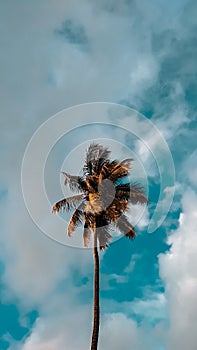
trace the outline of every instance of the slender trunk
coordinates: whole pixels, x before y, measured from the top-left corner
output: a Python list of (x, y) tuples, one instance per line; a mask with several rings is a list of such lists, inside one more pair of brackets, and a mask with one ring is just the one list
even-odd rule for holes
[(92, 335), (91, 350), (97, 350), (98, 341), (99, 331), (100, 308), (99, 305), (99, 258), (97, 246), (97, 238), (96, 225), (94, 228), (94, 315), (93, 328)]

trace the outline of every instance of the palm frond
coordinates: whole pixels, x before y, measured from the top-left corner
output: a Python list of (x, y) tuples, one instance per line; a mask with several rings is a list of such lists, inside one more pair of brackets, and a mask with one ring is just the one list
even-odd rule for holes
[(109, 161), (109, 156), (111, 152), (109, 151), (107, 147), (104, 147), (98, 144), (94, 143), (91, 143), (87, 151), (86, 156), (85, 164), (83, 168), (84, 175), (86, 176), (88, 175), (99, 174), (103, 164), (105, 163), (103, 162)]
[(112, 237), (110, 233), (109, 234), (109, 230), (108, 227), (104, 226), (105, 227), (99, 227), (96, 231), (97, 237), (99, 242), (99, 246), (100, 250), (103, 250), (107, 248), (110, 241), (111, 241)]
[(87, 247), (89, 243), (92, 231), (91, 227), (89, 225), (85, 224), (84, 227), (83, 238), (84, 242), (84, 246)]
[(84, 209), (84, 215), (86, 224), (91, 227), (93, 227), (95, 220), (95, 216), (92, 212), (88, 211), (86, 212)]
[(129, 158), (125, 159), (121, 161), (113, 160), (115, 161), (111, 162), (111, 163), (113, 167), (112, 168), (112, 172), (115, 172), (116, 171), (121, 167), (127, 170), (131, 169), (131, 163), (133, 160), (132, 158)]
[(85, 162), (83, 169), (83, 172), (85, 176), (89, 175), (93, 175), (93, 170), (95, 162), (95, 160), (97, 156), (101, 146), (100, 145), (95, 143), (91, 143), (86, 153), (86, 157)]
[(131, 168), (131, 163), (132, 159), (126, 159), (120, 162), (115, 161), (113, 165), (112, 163), (111, 170), (108, 176), (109, 180), (115, 182), (119, 179), (128, 176), (129, 172), (129, 171)]
[(124, 200), (121, 200), (114, 198), (112, 202), (108, 207), (105, 212), (105, 215), (109, 223), (110, 222), (116, 222), (122, 214), (122, 213), (126, 211), (128, 207), (128, 202)]
[(116, 160), (110, 161), (112, 160), (106, 160), (106, 162), (104, 162), (100, 171), (100, 177), (103, 179), (108, 178), (110, 174), (111, 174), (114, 168), (119, 162)]
[(68, 211), (72, 209), (77, 207), (81, 202), (84, 198), (84, 196), (83, 194), (79, 194), (71, 197), (65, 198), (61, 200), (54, 204), (52, 211), (54, 213), (66, 210)]
[(98, 191), (98, 180), (99, 182), (98, 176), (94, 175), (90, 175), (92, 176), (86, 176), (85, 184), (89, 192), (93, 193)]
[(64, 182), (65, 185), (68, 185), (71, 191), (82, 191), (83, 187), (83, 179), (81, 177), (73, 175), (71, 175), (65, 172), (62, 172), (62, 175), (63, 173), (65, 179)]
[(102, 180), (107, 178), (110, 172), (109, 167), (109, 162), (104, 162), (100, 171), (99, 178), (99, 182), (100, 184)]
[(144, 188), (137, 184), (131, 184), (130, 187), (130, 196), (129, 200), (132, 204), (136, 204), (138, 203), (142, 204), (146, 204), (148, 201), (144, 193)]
[(130, 238), (134, 238), (136, 235), (135, 229), (134, 228), (129, 222), (125, 215), (121, 215), (121, 216), (117, 222), (116, 225), (117, 227), (120, 231), (121, 232), (127, 237)]
[(105, 216), (106, 212), (104, 211), (101, 212), (101, 213), (95, 216), (95, 223), (97, 228), (98, 228), (108, 225), (109, 221), (106, 215)]
[(84, 218), (83, 211), (84, 213), (85, 204), (86, 206), (85, 200), (84, 200), (75, 211), (73, 214), (71, 219), (70, 220), (68, 227), (68, 235), (71, 236), (77, 227), (79, 225), (83, 222)]
[(107, 162), (109, 162), (109, 156), (111, 152), (107, 149), (109, 148), (101, 147), (100, 147), (96, 161), (96, 165), (94, 171), (95, 169), (96, 174), (100, 174), (100, 172), (102, 168), (103, 165)]
[(130, 184), (128, 183), (124, 184), (121, 184), (116, 186), (115, 189), (115, 198), (117, 198), (119, 200), (124, 200), (128, 201), (130, 197)]
[[(135, 229), (129, 222), (126, 216), (124, 215), (128, 208), (130, 203), (135, 204), (139, 203), (142, 204), (148, 203), (143, 188), (136, 183), (130, 184), (128, 177), (131, 166), (131, 158), (125, 159), (121, 161), (113, 160), (109, 158), (111, 152), (105, 147), (96, 143), (91, 143), (86, 153), (85, 163), (83, 167), (83, 176), (76, 176), (63, 172), (65, 183), (73, 191), (80, 191), (78, 195), (63, 199), (55, 204), (54, 203), (53, 210), (54, 213), (75, 208), (74, 212), (68, 226), (68, 235), (71, 236), (78, 225), (85, 222), (84, 227), (83, 238), (85, 247), (89, 244), (91, 233), (96, 226), (96, 233), (99, 244), (101, 250), (106, 248), (111, 239), (109, 227), (112, 223), (128, 238), (132, 238), (136, 236)], [(102, 180), (109, 179), (109, 184)]]

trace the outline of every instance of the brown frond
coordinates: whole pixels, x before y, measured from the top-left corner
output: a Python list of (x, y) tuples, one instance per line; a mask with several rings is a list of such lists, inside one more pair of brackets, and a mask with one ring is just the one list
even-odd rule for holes
[(108, 225), (109, 222), (107, 216), (105, 215), (105, 211), (104, 211), (99, 214), (95, 216), (95, 221), (97, 229), (98, 228)]
[(137, 184), (131, 184), (130, 187), (130, 197), (129, 201), (133, 204), (138, 204), (136, 203), (142, 204), (146, 204), (148, 201), (144, 193), (144, 191), (143, 187), (142, 187)]
[(84, 246), (87, 247), (88, 247), (88, 246), (90, 239), (92, 231), (91, 227), (86, 223), (84, 226), (83, 238), (84, 242)]
[(103, 250), (107, 248), (110, 241), (111, 241), (112, 237), (110, 233), (107, 231), (109, 230), (108, 227), (104, 226), (105, 227), (100, 227), (96, 230), (97, 236), (99, 242), (99, 246), (100, 250)]
[(111, 173), (116, 165), (118, 164), (118, 161), (116, 160), (112, 161), (108, 160), (105, 162), (104, 163), (100, 171), (100, 175), (101, 179), (105, 179), (108, 178)]
[(89, 175), (93, 175), (93, 171), (95, 160), (98, 154), (99, 150), (101, 146), (99, 144), (91, 143), (86, 153), (86, 156), (85, 163), (83, 168), (83, 172), (85, 176)]
[(121, 216), (117, 222), (116, 225), (120, 231), (121, 232), (127, 237), (130, 238), (134, 238), (136, 235), (135, 229), (134, 228), (129, 222), (125, 215), (121, 215)]
[(85, 195), (81, 194), (80, 195), (76, 195), (71, 197), (65, 198), (56, 203), (53, 207), (52, 212), (55, 213), (66, 210), (68, 211), (72, 209), (77, 207), (83, 199)]
[(131, 163), (132, 159), (126, 159), (120, 162), (116, 161), (118, 160), (111, 161), (113, 162), (108, 162), (108, 164), (104, 164), (103, 169), (102, 167), (101, 173), (103, 178), (107, 178), (113, 182), (114, 182), (123, 177), (128, 176), (129, 172), (129, 171), (131, 168)]
[(84, 215), (85, 221), (87, 225), (88, 226), (93, 227), (95, 220), (95, 215), (91, 212), (86, 212), (84, 209)]
[(108, 178), (110, 180), (114, 183), (118, 180), (124, 177), (128, 176), (129, 172), (128, 174), (128, 171), (123, 168), (119, 168), (117, 171), (109, 175)]
[(100, 181), (99, 182), (103, 181), (101, 180), (107, 178), (109, 173), (109, 162), (104, 162), (100, 171), (99, 177)]
[(94, 215), (95, 215), (99, 214), (102, 210), (102, 203), (100, 199), (100, 196), (98, 192), (94, 192), (96, 193), (89, 193), (88, 200), (86, 204), (85, 210), (83, 210), (87, 213), (90, 212)]
[(63, 173), (65, 179), (64, 184), (69, 186), (70, 190), (73, 191), (82, 191), (83, 187), (83, 181), (81, 177), (77, 176), (71, 175), (65, 172), (62, 172), (62, 175)]
[(87, 176), (86, 179), (85, 183), (87, 188), (89, 192), (93, 193), (98, 191), (98, 184), (99, 180), (98, 176), (94, 175), (90, 176)]
[(63, 172), (65, 183), (73, 191), (80, 191), (81, 194), (71, 197), (62, 199), (53, 206), (53, 214), (65, 210), (76, 209), (68, 225), (68, 234), (70, 237), (78, 225), (85, 221), (83, 237), (85, 246), (88, 246), (93, 228), (96, 227), (96, 232), (99, 245), (101, 250), (106, 248), (111, 239), (109, 228), (110, 224), (114, 223), (117, 227), (126, 237), (131, 238), (136, 237), (135, 229), (129, 222), (125, 214), (130, 204), (145, 204), (147, 201), (143, 188), (137, 184), (131, 184), (128, 177), (131, 166), (131, 158), (125, 159), (121, 161), (115, 160), (110, 160), (109, 156), (111, 152), (105, 147), (96, 143), (91, 143), (86, 153), (85, 163), (83, 169), (83, 176), (76, 176)]
[(105, 215), (109, 223), (110, 222), (116, 222), (118, 219), (122, 214), (122, 213), (126, 211), (128, 207), (128, 202), (124, 200), (119, 200), (115, 198), (114, 198), (112, 202), (108, 207), (105, 212)]
[(83, 172), (86, 177), (88, 175), (99, 174), (101, 169), (104, 162), (109, 159), (109, 154), (111, 153), (107, 148), (95, 143), (91, 143), (87, 151), (86, 156), (85, 164), (83, 168)]
[(133, 159), (132, 158), (129, 158), (125, 159), (119, 162), (116, 163), (118, 164), (114, 164), (114, 166), (112, 170), (112, 173), (118, 172), (118, 171), (120, 168), (123, 169), (127, 170), (128, 172), (131, 168), (131, 161), (133, 161)]
[(84, 214), (83, 216), (85, 205), (85, 201), (83, 201), (75, 211), (73, 214), (71, 219), (70, 220), (68, 227), (68, 235), (71, 236), (79, 224), (80, 225), (84, 220)]
[(115, 187), (115, 197), (119, 200), (124, 200), (128, 201), (130, 197), (130, 184), (128, 183), (124, 184), (121, 184)]
[(109, 156), (111, 152), (108, 149), (108, 148), (101, 147), (98, 154), (97, 161), (95, 169), (96, 174), (100, 174), (102, 167), (105, 163), (109, 161)]

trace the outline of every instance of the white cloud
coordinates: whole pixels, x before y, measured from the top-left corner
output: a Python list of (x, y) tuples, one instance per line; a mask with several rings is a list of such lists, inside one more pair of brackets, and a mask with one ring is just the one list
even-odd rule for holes
[(112, 348), (116, 350), (122, 349), (129, 350), (132, 348), (142, 350), (140, 349), (145, 349), (145, 344), (140, 344), (140, 332), (137, 327), (136, 323), (132, 319), (128, 319), (124, 314), (120, 313), (110, 314), (105, 316), (103, 324), (101, 328), (101, 332), (100, 347), (105, 350)]
[(144, 90), (148, 89), (150, 87), (156, 82), (158, 75), (159, 69), (159, 65), (156, 58), (153, 54), (151, 56), (150, 52), (146, 57), (145, 61), (143, 57), (138, 59), (135, 65), (135, 69), (132, 68), (130, 75), (130, 82), (132, 89), (132, 94), (135, 95), (142, 94)]
[(125, 315), (125, 313), (119, 312), (117, 313), (106, 314), (103, 320), (101, 327), (100, 345), (103, 350), (106, 350), (112, 348), (116, 350), (123, 349), (128, 350), (132, 349), (141, 350), (145, 350), (149, 349), (154, 350), (162, 349), (163, 339), (165, 332), (165, 326), (162, 322), (158, 324), (153, 328), (149, 328), (146, 323), (141, 323), (140, 327), (135, 321)]
[[(73, 313), (71, 309), (69, 310), (69, 317), (64, 316), (60, 317), (56, 314), (52, 317), (38, 319), (31, 335), (26, 341), (24, 345), (21, 344), (20, 350), (41, 350), (45, 349), (50, 350), (54, 350), (58, 348), (63, 348), (75, 350), (80, 349), (84, 350), (90, 347), (91, 338), (90, 323), (90, 315), (87, 311), (87, 308), (80, 307), (77, 313), (75, 308)], [(102, 319), (100, 332), (99, 345), (103, 350), (112, 348), (118, 350), (121, 348), (130, 350), (133, 347), (139, 350), (146, 350), (147, 341), (146, 336), (143, 332), (132, 319), (128, 318), (122, 313), (112, 313), (110, 314), (106, 314)]]
[[(28, 215), (20, 194), (16, 192), (15, 187), (10, 187), (8, 199), (1, 208), (4, 215), (4, 221), (6, 225), (6, 230), (1, 236), (1, 255), (6, 265), (3, 277), (3, 281), (7, 287), (4, 298), (8, 299), (10, 293), (18, 298), (23, 307), (35, 307), (43, 303), (45, 299), (49, 297), (56, 289), (60, 281), (65, 280), (70, 276), (72, 272), (71, 267), (75, 267), (83, 273), (89, 273), (90, 263), (92, 259), (90, 250), (74, 249), (61, 245), (44, 236), (36, 227)], [(65, 225), (65, 235), (66, 233), (66, 223)]]
[(137, 254), (132, 254), (132, 256), (130, 262), (126, 268), (124, 270), (125, 273), (131, 273), (133, 270), (136, 264), (136, 261), (140, 259), (141, 257), (141, 255)]
[(189, 180), (190, 184), (195, 187), (197, 186), (197, 150), (195, 150), (195, 151), (191, 153), (187, 159), (185, 161), (182, 167), (180, 179), (181, 177), (184, 178), (185, 180)]
[(55, 303), (56, 309), (54, 309), (46, 315), (41, 316), (37, 321), (33, 329), (31, 335), (27, 339), (23, 346), (21, 343), (21, 350), (41, 350), (46, 349), (48, 350), (63, 349), (63, 348), (76, 350), (80, 348), (86, 350), (89, 346), (91, 331), (90, 329), (91, 325), (91, 312), (90, 307), (75, 305), (70, 301), (68, 304), (68, 298), (58, 294), (59, 300), (60, 301)]
[(166, 318), (166, 298), (164, 294), (162, 293), (152, 293), (146, 300), (137, 299), (130, 303), (129, 309), (131, 309), (133, 313), (137, 314), (139, 316), (144, 317), (150, 321), (156, 322), (154, 321), (161, 319)]
[(190, 121), (190, 119), (188, 116), (189, 111), (189, 107), (185, 99), (185, 92), (183, 87), (180, 81), (177, 80), (171, 83), (171, 92), (169, 96), (169, 101), (171, 104), (171, 109), (163, 103), (161, 99), (155, 109), (155, 114), (154, 116), (156, 125), (161, 132), (165, 138), (169, 143), (173, 142), (174, 136), (178, 137), (177, 136), (182, 133), (184, 129)]
[(196, 347), (197, 340), (196, 331), (197, 295), (196, 297), (197, 281), (196, 267), (197, 265), (197, 237), (196, 233), (197, 219), (197, 196), (195, 192), (191, 190), (187, 190), (183, 195), (182, 201), (183, 211), (180, 217), (179, 228), (173, 232), (168, 241), (172, 246), (169, 252), (165, 254), (161, 254), (159, 258), (160, 266), (160, 271), (161, 277), (164, 281), (166, 286), (166, 297), (168, 301), (168, 309), (170, 321), (170, 329), (167, 338), (167, 349), (171, 350), (177, 347), (181, 350), (189, 349), (194, 350)]

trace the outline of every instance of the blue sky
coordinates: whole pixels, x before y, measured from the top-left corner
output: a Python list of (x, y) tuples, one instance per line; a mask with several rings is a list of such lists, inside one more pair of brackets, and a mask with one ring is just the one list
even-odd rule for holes
[[(23, 0), (0, 1), (1, 129), (0, 215), (1, 219), (0, 244), (0, 350), (23, 350), (88, 349), (90, 340), (92, 323), (92, 293), (93, 269), (91, 249), (79, 249), (59, 244), (42, 233), (30, 217), (23, 199), (21, 187), (21, 164), (27, 144), (38, 127), (56, 113), (66, 108), (89, 102), (112, 102), (131, 107), (140, 112), (156, 126), (170, 148), (176, 172), (174, 201), (163, 224), (152, 234), (147, 233), (148, 224), (157, 202), (161, 184), (158, 170), (154, 158), (141, 141), (120, 129), (108, 126), (83, 127), (64, 137), (52, 148), (45, 165), (45, 187), (51, 203), (59, 199), (62, 191), (59, 185), (59, 172), (69, 164), (69, 172), (81, 167), (81, 154), (79, 150), (74, 150), (77, 144), (86, 142), (97, 134), (110, 142), (113, 155), (125, 156), (129, 148), (134, 156), (134, 176), (146, 184), (149, 192), (149, 205), (136, 227), (138, 235), (134, 242), (123, 238), (116, 240), (107, 251), (101, 254), (101, 316), (100, 349), (151, 350), (196, 349), (197, 279), (197, 238), (196, 234), (197, 214), (197, 160), (196, 141), (197, 115), (196, 20), (197, 6), (195, 1), (182, 0), (171, 2), (161, 0), (141, 1), (95, 1), (45, 0), (32, 2)], [(42, 209), (36, 181), (32, 181), (29, 191), (42, 214)], [(132, 122), (132, 117), (123, 113), (119, 120), (120, 127)], [(144, 133), (148, 137), (155, 153), (159, 146), (159, 140)], [(116, 122), (117, 117), (113, 111), (108, 115), (109, 123)], [(164, 161), (162, 171), (166, 175), (169, 170)], [(99, 117), (93, 114), (91, 122), (98, 122)], [(139, 208), (133, 209), (131, 216), (138, 215)], [(65, 158), (71, 150), (71, 157)], [(39, 146), (36, 153), (39, 159)], [(68, 129), (71, 122), (67, 120)]]

